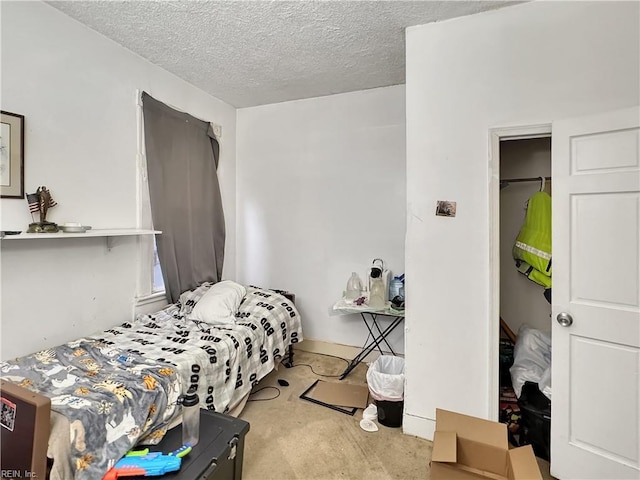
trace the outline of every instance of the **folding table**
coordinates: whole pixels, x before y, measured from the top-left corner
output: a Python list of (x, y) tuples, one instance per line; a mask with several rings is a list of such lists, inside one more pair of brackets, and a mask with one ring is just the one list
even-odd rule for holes
[[(333, 306), (333, 313), (338, 315), (355, 314), (359, 314), (363, 321), (369, 332), (366, 343), (363, 347), (362, 351), (354, 358), (351, 361), (339, 378), (341, 380), (345, 378), (363, 359), (377, 348), (380, 354), (384, 354), (380, 345), (385, 344), (389, 350), (393, 355), (397, 355), (387, 340), (387, 336), (404, 320), (404, 312), (390, 309), (389, 305), (382, 309), (372, 309), (367, 305), (362, 305), (348, 304), (343, 298)], [(379, 317), (386, 317), (391, 320), (386, 327), (382, 328), (378, 322)]]

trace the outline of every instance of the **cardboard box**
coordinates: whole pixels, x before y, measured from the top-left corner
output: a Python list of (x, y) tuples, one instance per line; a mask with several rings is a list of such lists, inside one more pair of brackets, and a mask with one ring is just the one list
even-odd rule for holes
[(543, 480), (531, 445), (509, 449), (506, 425), (441, 409), (436, 409), (436, 430), (434, 436), (430, 480), (451, 480), (484, 479), (488, 478), (498, 480)]

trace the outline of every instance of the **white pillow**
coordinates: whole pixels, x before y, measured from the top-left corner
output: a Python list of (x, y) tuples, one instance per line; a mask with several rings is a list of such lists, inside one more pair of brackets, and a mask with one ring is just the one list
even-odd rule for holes
[(235, 323), (235, 315), (243, 298), (246, 294), (246, 290), (244, 286), (229, 280), (225, 280), (214, 284), (198, 301), (188, 317), (192, 320), (197, 320), (209, 323), (225, 323), (223, 324)]
[(178, 302), (180, 305), (180, 315), (189, 316), (192, 310), (198, 302), (210, 288), (213, 285), (209, 282), (206, 282), (201, 285), (197, 287), (192, 290), (188, 290), (182, 293), (179, 298)]

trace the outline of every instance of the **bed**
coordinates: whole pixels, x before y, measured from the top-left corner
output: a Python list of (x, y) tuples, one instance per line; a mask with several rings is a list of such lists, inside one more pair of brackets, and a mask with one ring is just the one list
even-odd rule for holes
[[(138, 316), (135, 320), (65, 344), (10, 361), (0, 363), (0, 377), (51, 398), (51, 431), (47, 456), (53, 460), (50, 475), (51, 480), (99, 480), (113, 464), (136, 444), (156, 444), (180, 419), (179, 397), (192, 386), (196, 386), (201, 408), (226, 413), (242, 402), (261, 378), (277, 367), (292, 345), (302, 340), (300, 316), (294, 304), (277, 291), (235, 284), (244, 291), (236, 306), (211, 296), (224, 282), (214, 285), (206, 283), (181, 295), (179, 301), (156, 313)], [(217, 314), (224, 309), (233, 311), (233, 319), (202, 316), (202, 307), (206, 302), (210, 312)]]

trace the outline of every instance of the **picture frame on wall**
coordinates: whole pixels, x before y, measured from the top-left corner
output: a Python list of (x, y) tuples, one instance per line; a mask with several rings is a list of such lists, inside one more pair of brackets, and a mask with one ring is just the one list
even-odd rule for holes
[(436, 216), (455, 217), (456, 213), (457, 206), (455, 201), (437, 201), (436, 208)]
[(1, 111), (0, 136), (0, 198), (24, 198), (24, 116), (19, 114), (3, 111)]

